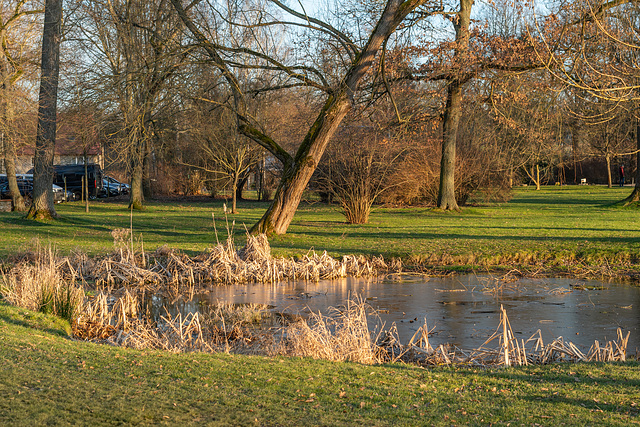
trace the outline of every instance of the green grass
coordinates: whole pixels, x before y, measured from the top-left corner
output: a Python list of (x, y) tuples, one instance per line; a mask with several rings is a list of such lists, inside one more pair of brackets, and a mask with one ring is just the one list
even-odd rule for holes
[[(517, 189), (510, 203), (465, 208), (461, 213), (438, 212), (427, 208), (375, 208), (366, 225), (347, 225), (337, 206), (302, 203), (286, 235), (271, 237), (270, 242), (275, 256), (301, 256), (311, 248), (317, 251), (327, 250), (333, 257), (348, 254), (383, 255), (387, 257), (401, 257), (410, 263), (424, 262), (436, 264), (465, 265), (498, 265), (503, 262), (513, 263), (522, 260), (531, 263), (561, 264), (576, 259), (587, 264), (610, 263), (614, 265), (636, 263), (640, 256), (640, 221), (637, 210), (610, 206), (628, 195), (631, 188), (609, 188), (598, 186), (570, 186), (566, 187), (544, 187), (540, 192), (530, 188)], [(129, 227), (130, 216), (125, 204), (98, 201), (91, 204), (91, 212), (87, 214), (80, 203), (58, 204), (57, 209), (62, 219), (52, 222), (29, 222), (18, 213), (0, 213), (0, 256), (7, 256), (34, 246), (36, 238), (43, 244), (52, 244), (63, 254), (76, 250), (91, 254), (104, 253), (114, 249), (110, 230)], [(226, 239), (226, 226), (221, 201), (206, 200), (202, 202), (150, 202), (145, 211), (133, 213), (133, 226), (136, 239), (142, 238), (145, 250), (152, 250), (164, 244), (192, 255), (200, 252), (216, 243), (212, 217), (214, 212), (219, 240)], [(228, 217), (229, 224), (235, 219), (235, 238), (240, 246), (244, 240), (244, 226), (249, 227), (260, 218), (269, 204), (253, 201), (239, 203), (239, 213)]]
[(219, 354), (144, 352), (64, 339), (64, 326), (55, 327), (57, 320), (0, 303), (0, 425), (104, 425), (125, 424), (148, 425), (446, 425), (630, 425), (640, 423), (640, 367), (639, 363), (556, 365), (516, 369), (422, 368), (397, 364), (369, 366), (294, 358), (290, 359)]

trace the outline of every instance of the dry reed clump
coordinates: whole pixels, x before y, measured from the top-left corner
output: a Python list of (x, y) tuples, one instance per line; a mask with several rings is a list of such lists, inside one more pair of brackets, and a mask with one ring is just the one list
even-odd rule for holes
[[(544, 364), (566, 362), (578, 362), (599, 361), (604, 362), (625, 361), (628, 341), (630, 333), (623, 337), (622, 329), (617, 329), (618, 340), (608, 342), (601, 346), (597, 340), (586, 354), (570, 341), (566, 341), (561, 337), (555, 338), (551, 343), (544, 345), (540, 329), (527, 340), (519, 340), (515, 338), (505, 309), (501, 306), (501, 315), (499, 327), (493, 335), (479, 348), (469, 355), (467, 362), (477, 364), (490, 365), (520, 366), (532, 364)], [(497, 349), (485, 347), (496, 339), (500, 342)], [(527, 345), (531, 343), (534, 348), (527, 349)]]
[(373, 314), (373, 309), (361, 299), (349, 299), (342, 310), (332, 308), (332, 315), (324, 316), (319, 313), (313, 313), (308, 321), (302, 320), (285, 327), (283, 340), (276, 352), (283, 355), (308, 357), (333, 361), (351, 361), (366, 364), (375, 364), (388, 361), (387, 352), (377, 344), (378, 338), (369, 328), (368, 317)]
[(82, 305), (84, 298), (84, 290), (66, 281), (53, 249), (38, 248), (38, 252), (32, 262), (24, 261), (15, 265), (8, 272), (0, 274), (0, 294), (8, 303), (28, 309), (56, 315), (71, 322), (75, 319)]
[[(265, 235), (252, 236), (248, 235), (245, 247), (237, 251), (231, 237), (225, 243), (217, 245), (209, 251), (193, 258), (163, 246), (151, 254), (132, 254), (129, 248), (121, 248), (115, 253), (102, 258), (91, 260), (85, 256), (76, 255), (69, 257), (62, 263), (65, 275), (77, 275), (86, 281), (94, 282), (98, 288), (108, 291), (124, 286), (153, 287), (158, 288), (163, 287), (176, 294), (193, 294), (196, 288), (210, 284), (274, 283), (287, 280), (303, 280), (314, 281), (352, 276), (357, 277), (369, 277), (377, 275), (380, 270), (388, 270), (389, 266), (382, 257), (375, 257), (368, 261), (365, 257), (345, 256), (340, 260), (334, 259), (325, 252), (320, 255), (312, 252), (298, 260), (272, 257), (269, 244)], [(392, 263), (395, 270), (401, 270), (401, 263), (397, 260)]]
[[(299, 356), (336, 361), (353, 361), (366, 364), (372, 364), (394, 361), (423, 365), (443, 365), (504, 366), (596, 361), (601, 362), (625, 361), (628, 341), (630, 333), (625, 334), (618, 328), (617, 339), (601, 345), (597, 340), (586, 353), (582, 351), (575, 345), (559, 336), (548, 344), (543, 343), (540, 329), (528, 341), (515, 339), (506, 312), (502, 307), (500, 323), (496, 331), (479, 349), (464, 350), (450, 344), (444, 344), (434, 347), (430, 344), (429, 335), (434, 330), (429, 330), (426, 320), (406, 345), (399, 342), (394, 326), (375, 335), (368, 326), (367, 317), (375, 314), (370, 307), (360, 300), (349, 300), (344, 310), (334, 310), (334, 314), (329, 316), (314, 314), (307, 320), (299, 321), (286, 327), (276, 353), (290, 356)], [(496, 340), (497, 347), (489, 347)]]
[(143, 314), (144, 306), (142, 297), (125, 289), (120, 291), (118, 296), (108, 296), (102, 292), (87, 300), (77, 320), (73, 325), (74, 335), (79, 338), (139, 349), (158, 349), (176, 352), (196, 351), (211, 352), (219, 351), (256, 352), (258, 348), (268, 348), (273, 337), (267, 337), (246, 326), (263, 316), (266, 306), (256, 304), (235, 307), (229, 304), (222, 304), (212, 308), (211, 314), (190, 313), (185, 316), (181, 314), (172, 315), (167, 311), (157, 322)]
[[(627, 347), (630, 331), (625, 337), (619, 328), (617, 332), (617, 340), (609, 341), (602, 346), (597, 340), (592, 347), (585, 353), (570, 341), (565, 341), (562, 337), (558, 337), (545, 346), (540, 329), (527, 340), (518, 340), (514, 336), (506, 311), (501, 307), (500, 323), (495, 333), (488, 338), (480, 347), (471, 351), (466, 351), (452, 345), (441, 345), (435, 348), (431, 346), (428, 337), (429, 332), (426, 323), (418, 331), (407, 345), (403, 346), (401, 360), (424, 365), (468, 365), (485, 367), (490, 366), (520, 366), (569, 362), (587, 362), (591, 361), (608, 362), (625, 361), (627, 357)], [(496, 347), (489, 346), (494, 340), (498, 342)]]
[(430, 330), (425, 322), (407, 344), (401, 344), (394, 326), (387, 330), (372, 331), (370, 324), (380, 323), (376, 311), (360, 299), (349, 299), (342, 309), (331, 308), (328, 317), (314, 312), (308, 320), (299, 320), (276, 331), (252, 327), (265, 316), (266, 307), (262, 305), (242, 305), (222, 304), (212, 307), (208, 312), (171, 315), (167, 312), (156, 322), (143, 315), (143, 306), (140, 297), (124, 289), (117, 298), (103, 293), (87, 299), (82, 312), (74, 324), (74, 333), (77, 337), (140, 349), (160, 349), (175, 352), (198, 351), (208, 352), (225, 351), (229, 352), (310, 357), (334, 361), (351, 361), (366, 364), (374, 364), (395, 361), (424, 365), (504, 366), (592, 361), (609, 362), (625, 360), (629, 333), (625, 335), (618, 329), (618, 339), (602, 344), (596, 342), (586, 353), (560, 336), (545, 346), (540, 330), (526, 341), (515, 339), (505, 309), (501, 310), (500, 322), (496, 332), (477, 349), (466, 351), (452, 345), (443, 344), (433, 348), (429, 339)]

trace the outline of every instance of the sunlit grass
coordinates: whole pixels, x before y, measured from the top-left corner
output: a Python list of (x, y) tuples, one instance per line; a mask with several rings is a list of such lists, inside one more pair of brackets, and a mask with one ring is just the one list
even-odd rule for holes
[[(516, 259), (539, 259), (547, 263), (575, 258), (587, 263), (603, 261), (617, 264), (637, 261), (640, 254), (640, 223), (637, 210), (609, 206), (629, 194), (630, 188), (609, 188), (597, 186), (570, 186), (566, 187), (544, 187), (540, 192), (530, 188), (515, 189), (513, 201), (504, 204), (466, 207), (461, 213), (437, 212), (424, 207), (402, 208), (375, 207), (367, 225), (347, 225), (338, 206), (329, 206), (318, 203), (302, 203), (286, 235), (272, 237), (270, 241), (274, 255), (300, 256), (312, 249), (319, 251), (327, 250), (332, 257), (347, 254), (383, 255), (387, 258), (400, 257), (409, 262), (431, 262), (435, 264), (493, 264)], [(194, 255), (216, 244), (216, 236), (221, 242), (232, 227), (238, 246), (243, 244), (245, 231), (260, 218), (268, 204), (254, 201), (239, 202), (239, 214), (224, 217), (222, 200), (205, 199), (205, 202), (150, 202), (145, 211), (133, 213), (133, 229), (137, 245), (151, 251), (164, 244)], [(108, 252), (114, 248), (110, 230), (130, 227), (130, 214), (124, 203), (93, 202), (88, 215), (80, 203), (57, 205), (62, 220), (48, 223), (35, 223), (24, 220), (19, 213), (0, 214), (0, 255), (5, 256), (28, 249), (36, 238), (44, 244), (52, 243), (62, 254), (77, 250), (92, 254)]]
[(608, 364), (570, 364), (539, 366), (514, 369), (422, 368), (398, 364), (369, 366), (348, 362), (331, 362), (301, 358), (275, 358), (221, 354), (188, 353), (178, 354), (156, 351), (141, 351), (63, 339), (64, 329), (55, 318), (8, 306), (0, 302), (0, 418), (1, 425), (37, 425), (60, 424), (100, 425), (126, 424), (149, 425), (489, 425), (630, 425), (637, 422), (640, 402), (640, 371), (638, 363)]

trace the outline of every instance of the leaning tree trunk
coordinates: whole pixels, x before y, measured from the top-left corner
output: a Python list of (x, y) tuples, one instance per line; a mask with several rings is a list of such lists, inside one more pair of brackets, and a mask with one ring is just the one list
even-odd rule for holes
[(274, 196), (273, 202), (260, 220), (251, 229), (252, 233), (285, 234), (292, 220), (305, 190), (331, 138), (344, 118), (351, 109), (352, 104), (345, 87), (341, 92), (330, 98), (307, 135), (296, 155), (295, 161), (285, 163), (283, 174)]
[(389, 38), (407, 15), (426, 1), (422, 0), (388, 0), (382, 13), (366, 44), (354, 60), (340, 84), (330, 95), (320, 113), (301, 144), (294, 158), (269, 138), (250, 125), (243, 114), (246, 109), (244, 105), (244, 96), (237, 78), (228, 64), (218, 52), (218, 47), (209, 41), (188, 16), (180, 0), (170, 0), (175, 9), (189, 30), (205, 50), (216, 67), (222, 73), (234, 95), (234, 101), (236, 105), (239, 131), (267, 149), (283, 163), (283, 176), (274, 196), (274, 200), (261, 219), (251, 229), (252, 233), (284, 234), (292, 220), (303, 193), (325, 150), (328, 143), (342, 121), (352, 107), (354, 94), (358, 91), (358, 85), (373, 65), (384, 41)]
[(62, 19), (62, 0), (45, 0), (44, 24), (42, 46), (41, 79), (39, 98), (39, 107), (34, 164), (34, 175), (33, 198), (32, 204), (27, 215), (28, 219), (48, 219), (57, 217), (54, 205), (52, 186), (53, 182), (53, 172), (54, 152), (56, 133), (56, 115), (59, 67), (59, 60)]
[(453, 22), (456, 34), (455, 40), (456, 44), (453, 61), (459, 75), (449, 78), (449, 83), (444, 118), (440, 181), (438, 196), (438, 208), (446, 210), (459, 210), (455, 195), (455, 161), (456, 143), (460, 118), (462, 109), (462, 87), (471, 77), (464, 69), (466, 65), (470, 36), (469, 30), (471, 21), (470, 16), (474, 0), (460, 0), (460, 8), (456, 18)]
[(451, 83), (449, 87), (443, 127), (443, 137), (441, 161), (440, 181), (437, 206), (441, 209), (448, 210), (459, 210), (455, 195), (455, 175), (456, 143), (457, 137), (462, 105), (462, 88), (458, 81)]
[(605, 158), (606, 160), (607, 173), (608, 183), (608, 188), (612, 188), (612, 182), (611, 163), (611, 158), (610, 154), (606, 154)]
[[(305, 190), (328, 144), (341, 122), (351, 109), (353, 104), (353, 97), (361, 80), (372, 66), (383, 43), (410, 12), (424, 2), (417, 0), (412, 1), (388, 1), (382, 14), (367, 43), (348, 71), (340, 86), (328, 99), (306, 136), (293, 159), (285, 158), (283, 164), (283, 174), (272, 203), (261, 219), (251, 229), (251, 233), (284, 234), (292, 220)], [(245, 136), (254, 137), (249, 131)]]
[(635, 184), (634, 189), (630, 196), (623, 201), (625, 206), (632, 204), (636, 204), (640, 203), (640, 118), (636, 117), (636, 146), (637, 150), (636, 157), (636, 169)]

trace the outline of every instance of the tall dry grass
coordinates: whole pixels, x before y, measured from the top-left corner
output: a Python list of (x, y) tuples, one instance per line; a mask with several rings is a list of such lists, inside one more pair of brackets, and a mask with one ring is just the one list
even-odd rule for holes
[(44, 249), (39, 246), (33, 263), (24, 261), (16, 265), (7, 272), (0, 275), (0, 293), (5, 301), (13, 305), (36, 311), (52, 314), (72, 322), (80, 312), (84, 299), (84, 292), (82, 288), (74, 285), (65, 280), (57, 262), (57, 258), (52, 248)]
[(369, 328), (369, 316), (375, 316), (374, 310), (360, 298), (346, 300), (346, 305), (341, 309), (331, 307), (330, 315), (324, 316), (320, 313), (313, 313), (309, 319), (295, 322), (284, 329), (284, 338), (277, 352), (289, 356), (298, 356), (335, 361), (351, 361), (366, 364), (375, 364), (388, 361), (387, 352), (377, 343), (379, 336)]
[[(61, 266), (66, 277), (78, 273), (86, 281), (94, 282), (101, 289), (109, 292), (123, 286), (144, 286), (171, 290), (175, 294), (191, 294), (198, 288), (212, 284), (275, 283), (288, 280), (298, 280), (317, 281), (323, 279), (332, 279), (350, 276), (357, 277), (372, 277), (390, 268), (382, 257), (367, 258), (352, 256), (345, 256), (340, 260), (334, 259), (326, 253), (318, 254), (311, 252), (300, 259), (282, 258), (273, 258), (267, 238), (263, 235), (255, 236), (250, 235), (244, 248), (236, 249), (232, 238), (193, 258), (164, 246), (149, 254), (137, 253), (133, 255), (126, 250), (121, 249), (110, 255), (93, 259), (80, 255), (71, 255)], [(401, 263), (395, 263), (392, 268), (401, 269)]]
[(172, 315), (167, 311), (157, 321), (150, 318), (145, 312), (144, 298), (133, 290), (122, 289), (114, 294), (108, 295), (102, 292), (87, 300), (74, 326), (74, 334), (79, 338), (139, 349), (157, 349), (175, 352), (198, 351), (208, 352), (225, 351), (252, 353), (262, 352), (266, 348), (270, 348), (273, 337), (256, 329), (256, 323), (266, 316), (266, 306), (261, 304), (238, 305), (223, 303), (212, 306), (207, 310), (204, 306), (200, 312)]

